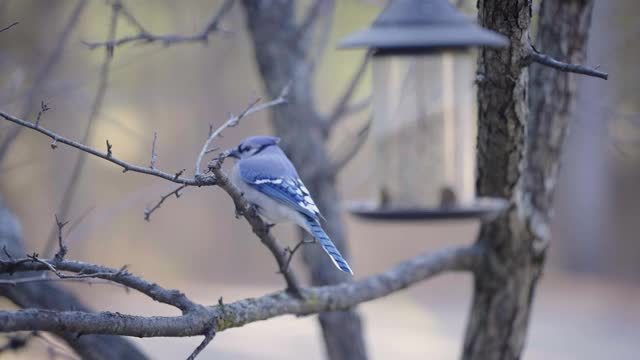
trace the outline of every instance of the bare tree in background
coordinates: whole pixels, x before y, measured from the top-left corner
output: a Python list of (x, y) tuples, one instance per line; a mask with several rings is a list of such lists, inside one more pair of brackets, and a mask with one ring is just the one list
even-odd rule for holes
[[(261, 104), (257, 99), (210, 134), (193, 166), (184, 165), (195, 172), (177, 169), (163, 170), (156, 168), (156, 136), (152, 147), (150, 166), (132, 164), (118, 157), (118, 145), (105, 140), (105, 149), (94, 149), (47, 129), (43, 125), (0, 111), (1, 118), (49, 137), (53, 149), (63, 144), (121, 167), (124, 172), (135, 172), (164, 179), (179, 186), (145, 214), (146, 219), (168, 198), (186, 187), (219, 187), (229, 195), (237, 209), (276, 260), (287, 289), (261, 297), (207, 306), (193, 302), (178, 290), (167, 289), (128, 272), (125, 267), (118, 269), (66, 259), (66, 246), (62, 235), (63, 221), (56, 221), (56, 254), (50, 258), (25, 254), (16, 220), (0, 203), (0, 239), (5, 246), (0, 257), (0, 292), (25, 309), (16, 311), (0, 311), (0, 331), (47, 331), (59, 335), (84, 358), (143, 358), (142, 354), (114, 335), (145, 337), (205, 336), (203, 341), (188, 358), (193, 359), (211, 342), (217, 332), (286, 314), (305, 315), (318, 313), (330, 359), (367, 359), (359, 317), (353, 309), (358, 304), (385, 296), (446, 271), (468, 271), (475, 275), (474, 297), (463, 352), (464, 359), (518, 359), (522, 355), (535, 290), (548, 246), (554, 184), (575, 88), (572, 72), (606, 78), (606, 74), (577, 64), (583, 61), (592, 8), (591, 0), (542, 0), (535, 48), (530, 42), (532, 6), (530, 0), (479, 0), (478, 5), (480, 24), (510, 37), (511, 46), (503, 50), (483, 50), (480, 57), (479, 92), (478, 184), (479, 194), (504, 197), (512, 203), (507, 213), (483, 225), (476, 244), (444, 249), (415, 257), (377, 275), (349, 282), (311, 247), (305, 247), (305, 257), (314, 287), (302, 287), (289, 264), (294, 251), (284, 249), (238, 190), (229, 181), (222, 167), (224, 156), (214, 157), (204, 169), (201, 165), (220, 133), (256, 112), (273, 108), (272, 123), (327, 219), (327, 231), (341, 249), (346, 250), (346, 237), (338, 206), (335, 173), (346, 160), (329, 158), (326, 143), (336, 122), (350, 110), (353, 91), (366, 65), (366, 59), (334, 109), (327, 116), (317, 112), (312, 89), (316, 53), (311, 38), (318, 33), (320, 48), (324, 46), (336, 3), (322, 0), (313, 1), (298, 24), (295, 20), (295, 0), (242, 0), (258, 66), (270, 101)], [(42, 288), (29, 292), (32, 286), (52, 286), (52, 281), (106, 281), (141, 292), (151, 299), (179, 309), (180, 316), (140, 316), (107, 312), (91, 312), (64, 295), (38, 302)], [(87, 45), (91, 48), (104, 48), (111, 57), (115, 47), (133, 42), (174, 44), (184, 42), (205, 42), (211, 32), (220, 30), (218, 23), (233, 1), (226, 1), (202, 32), (193, 36), (153, 35), (140, 24), (121, 1), (112, 2), (113, 19), (122, 16), (140, 32), (136, 35)], [(10, 35), (12, 27), (3, 27), (2, 36)], [(53, 275), (43, 279), (42, 272)]]

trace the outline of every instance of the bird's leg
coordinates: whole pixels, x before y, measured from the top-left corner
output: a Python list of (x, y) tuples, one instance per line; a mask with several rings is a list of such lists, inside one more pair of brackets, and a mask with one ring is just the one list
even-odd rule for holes
[[(240, 217), (244, 216), (244, 210), (241, 201), (236, 201), (234, 202), (235, 208), (235, 215), (236, 219), (239, 219)], [(244, 194), (242, 191), (240, 194), (240, 197), (244, 198)]]
[(281, 272), (284, 273), (288, 271), (292, 260), (294, 255), (303, 244), (314, 243), (316, 242), (315, 238), (308, 239), (304, 236), (294, 247), (293, 249), (292, 249), (288, 247), (285, 248), (285, 256), (287, 256), (287, 260), (284, 267)]
[[(259, 215), (259, 210), (260, 210), (259, 206), (256, 205), (251, 203), (248, 203), (247, 207), (243, 207), (243, 203), (239, 201), (235, 203), (235, 215), (237, 219), (243, 216), (248, 212), (249, 213), (253, 213), (257, 215)], [(244, 197), (244, 193), (240, 193), (241, 196)]]

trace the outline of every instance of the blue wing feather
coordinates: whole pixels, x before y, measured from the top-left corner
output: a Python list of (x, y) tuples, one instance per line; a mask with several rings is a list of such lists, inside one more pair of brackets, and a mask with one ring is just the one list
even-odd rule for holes
[(274, 199), (281, 202), (318, 221), (321, 216), (319, 211), (308, 191), (300, 179), (294, 167), (279, 148), (275, 147), (271, 147), (266, 151), (248, 159), (239, 160), (238, 164), (242, 180), (257, 190)]

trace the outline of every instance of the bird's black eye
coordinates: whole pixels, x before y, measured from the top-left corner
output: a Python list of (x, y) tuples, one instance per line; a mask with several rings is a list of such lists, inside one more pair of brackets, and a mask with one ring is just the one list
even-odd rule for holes
[(238, 152), (243, 153), (244, 153), (244, 152), (249, 150), (249, 147), (243, 147), (241, 143), (239, 146), (238, 144), (237, 150), (238, 148)]

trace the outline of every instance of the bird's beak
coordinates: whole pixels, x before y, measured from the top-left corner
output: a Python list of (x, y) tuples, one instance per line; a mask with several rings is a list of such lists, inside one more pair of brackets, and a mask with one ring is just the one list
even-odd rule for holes
[(224, 152), (225, 157), (229, 157), (237, 159), (241, 158), (240, 157), (238, 152), (237, 149), (233, 148), (231, 149), (229, 149)]

